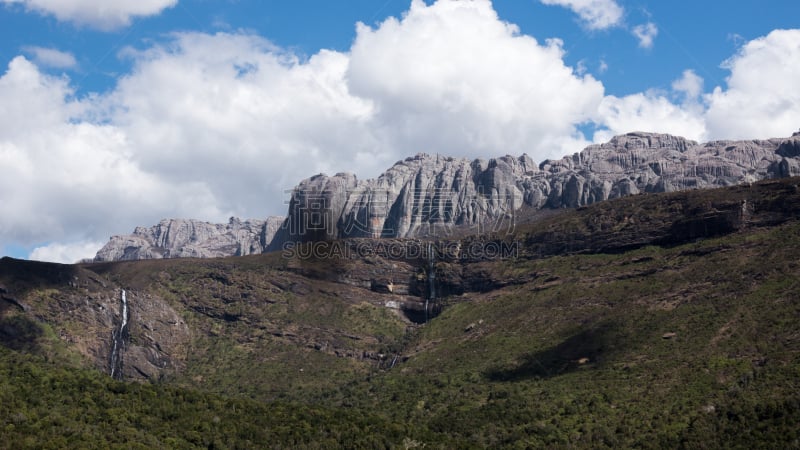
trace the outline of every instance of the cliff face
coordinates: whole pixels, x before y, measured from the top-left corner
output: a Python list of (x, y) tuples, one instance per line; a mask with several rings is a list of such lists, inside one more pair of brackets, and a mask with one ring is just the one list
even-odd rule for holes
[(445, 235), (456, 227), (478, 231), (497, 231), (506, 225), (520, 208), (526, 205), (534, 209), (576, 207), (643, 192), (663, 192), (735, 185), (770, 178), (800, 175), (800, 135), (785, 139), (738, 141), (716, 141), (702, 144), (672, 135), (648, 133), (632, 133), (616, 137), (606, 144), (590, 146), (579, 153), (557, 160), (547, 160), (538, 165), (527, 156), (469, 160), (420, 154), (398, 162), (377, 179), (359, 180), (352, 174), (341, 173), (332, 177), (320, 175), (302, 181), (294, 191), (286, 220), (269, 249), (276, 250), (286, 241), (310, 241), (351, 237), (407, 237), (431, 235)]
[(419, 154), (397, 163), (375, 180), (358, 181), (354, 175), (342, 173), (329, 177), (321, 174), (303, 181), (294, 191), (289, 206), (289, 216), (276, 236), (271, 249), (276, 249), (287, 240), (311, 241), (345, 237), (404, 237), (433, 235), (452, 225), (468, 226), (481, 223), (491, 217), (504, 217), (523, 203), (523, 192), (518, 181), (538, 170), (532, 160), (526, 156), (518, 158), (506, 157), (488, 161), (438, 157), (424, 154)]
[(196, 220), (164, 219), (157, 225), (150, 227), (137, 227), (131, 235), (113, 236), (110, 240), (97, 254), (95, 258), (96, 262), (109, 261), (189, 257), (214, 257), (239, 256), (262, 253), (272, 240), (283, 219), (282, 217), (270, 217), (265, 220), (248, 220), (243, 222), (232, 217), (227, 224), (213, 224)]
[[(38, 262), (1, 258), (0, 263), (0, 345), (18, 342), (34, 350), (41, 338), (38, 323), (50, 323), (58, 340), (75, 350), (91, 365), (119, 379), (152, 378), (165, 372), (181, 370), (185, 360), (185, 352), (192, 336), (189, 326), (167, 300), (156, 292), (127, 292), (117, 284), (82, 266)], [(122, 298), (126, 298), (125, 307), (121, 303)]]
[[(475, 301), (478, 313), (486, 314), (486, 304), (501, 295), (495, 292), (509, 286), (529, 286), (505, 293), (522, 296), (530, 304), (529, 295), (565, 281), (553, 276), (547, 257), (583, 254), (623, 255), (630, 250), (661, 245), (673, 254), (669, 258), (654, 250), (627, 255), (610, 268), (578, 269), (567, 279), (597, 288), (613, 281), (609, 274), (641, 280), (609, 290), (622, 298), (657, 294), (667, 301), (687, 301), (688, 291), (716, 286), (701, 273), (691, 282), (673, 274), (673, 269), (691, 257), (703, 258), (704, 252), (724, 254), (733, 278), (723, 278), (709, 302), (719, 311), (718, 301), (730, 302), (730, 286), (745, 286), (744, 291), (772, 276), (781, 301), (754, 289), (753, 294), (759, 301), (791, 305), (799, 286), (789, 287), (776, 280), (795, 280), (800, 270), (793, 253), (800, 244), (800, 178), (786, 178), (720, 189), (697, 190), (658, 195), (632, 196), (575, 209), (532, 222), (521, 221), (511, 235), (475, 235), (435, 240), (358, 238), (296, 247), (277, 253), (214, 261), (197, 259), (149, 260), (133, 264), (103, 263), (67, 265), (0, 258), (0, 348), (25, 349), (58, 341), (81, 354), (93, 366), (122, 379), (156, 379), (173, 376), (214, 387), (216, 370), (254, 374), (269, 387), (273, 379), (263, 376), (279, 365), (287, 367), (281, 378), (303, 380), (303, 386), (325, 383), (332, 371), (298, 370), (307, 364), (330, 364), (338, 372), (349, 365), (355, 374), (368, 364), (393, 365), (386, 343), (400, 341), (410, 321), (427, 322), (449, 304)], [(759, 238), (745, 239), (744, 234), (724, 244), (704, 238), (719, 238), (734, 233), (754, 233), (774, 227), (775, 244), (765, 245)], [(662, 293), (647, 287), (647, 277), (657, 273), (666, 287), (674, 282), (686, 285)], [(766, 270), (738, 252), (767, 260), (779, 249), (783, 257)], [(630, 267), (649, 261), (653, 264), (651, 273)], [(577, 292), (571, 288), (555, 298), (559, 303)], [(584, 263), (598, 265), (610, 258), (594, 258)], [(591, 292), (585, 292), (587, 303), (600, 301)], [(46, 323), (53, 332), (47, 334), (35, 324)]]
[(231, 219), (228, 224), (213, 224), (191, 220), (165, 220), (150, 228), (138, 227), (132, 235), (115, 236), (98, 252), (95, 261), (106, 261), (187, 257), (213, 257), (236, 256), (279, 250), (288, 242), (303, 242), (356, 237), (406, 237), (447, 236), (455, 231), (479, 233), (504, 230), (513, 225), (514, 217), (523, 206), (531, 210), (572, 208), (634, 194), (729, 186), (765, 179), (800, 175), (800, 132), (789, 138), (761, 140), (697, 142), (666, 134), (630, 133), (558, 160), (547, 160), (537, 165), (528, 155), (472, 160), (421, 154), (399, 161), (376, 179), (358, 180), (354, 174), (318, 175), (304, 180), (294, 189), (286, 218), (271, 217), (264, 221)]

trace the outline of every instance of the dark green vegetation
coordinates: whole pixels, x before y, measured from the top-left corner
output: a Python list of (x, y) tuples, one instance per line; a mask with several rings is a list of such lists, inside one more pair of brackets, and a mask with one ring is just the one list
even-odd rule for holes
[[(518, 259), (441, 262), (439, 268), (442, 287), (451, 293), (441, 314), (423, 326), (415, 326), (382, 304), (403, 295), (373, 292), (358, 281), (378, 276), (386, 261), (291, 261), (276, 254), (223, 260), (174, 260), (82, 266), (58, 266), (3, 260), (0, 267), (2, 321), (0, 325), (0, 448), (332, 448), (503, 448), (800, 448), (800, 230), (797, 179), (721, 190), (628, 198), (562, 214), (518, 227), (511, 238), (521, 243)], [(119, 382), (102, 373), (107, 342), (113, 322), (81, 312), (86, 298), (116, 300), (114, 288), (122, 286), (131, 293), (131, 339), (126, 365), (138, 364), (133, 348), (150, 349), (148, 338), (158, 331), (154, 310), (139, 305), (159, 299), (186, 322), (186, 339), (156, 339), (171, 363), (147, 377), (125, 372), (140, 381)], [(418, 262), (397, 260), (395, 271), (418, 278)], [(80, 331), (103, 325), (110, 329), (102, 332)]]

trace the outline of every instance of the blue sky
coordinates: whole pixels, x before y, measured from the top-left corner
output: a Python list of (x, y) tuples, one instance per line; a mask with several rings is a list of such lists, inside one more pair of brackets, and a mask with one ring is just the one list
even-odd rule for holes
[(92, 255), (111, 234), (123, 234), (166, 217), (189, 217), (222, 222), (232, 215), (257, 218), (285, 213), (286, 192), (303, 178), (322, 172), (350, 171), (371, 178), (400, 158), (422, 151), (474, 158), (527, 153), (537, 160), (563, 156), (620, 133), (637, 130), (667, 132), (698, 140), (787, 137), (800, 126), (800, 2), (787, 1), (465, 0), (301, 0), (291, 1), (219, 0), (62, 0), (0, 0), (0, 165), (5, 175), (0, 182), (0, 254), (66, 262)]

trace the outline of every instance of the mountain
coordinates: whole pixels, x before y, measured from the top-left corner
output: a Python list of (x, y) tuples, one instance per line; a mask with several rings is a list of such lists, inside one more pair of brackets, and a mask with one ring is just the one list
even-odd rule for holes
[(131, 235), (112, 236), (105, 246), (97, 252), (94, 260), (99, 262), (150, 259), (193, 257), (207, 258), (212, 257), (237, 256), (262, 253), (268, 246), (284, 219), (280, 217), (269, 217), (265, 220), (247, 220), (243, 222), (233, 216), (227, 224), (214, 224), (197, 220), (171, 219), (164, 219), (157, 225), (147, 228), (138, 226)]
[(800, 133), (785, 139), (734, 141), (715, 141), (702, 144), (676, 136), (652, 133), (630, 133), (614, 138), (606, 144), (589, 146), (581, 152), (555, 161), (547, 160), (537, 165), (528, 155), (473, 160), (422, 154), (399, 161), (376, 179), (360, 180), (353, 174), (318, 175), (302, 181), (293, 191), (286, 218), (271, 217), (264, 221), (231, 219), (228, 224), (211, 224), (194, 220), (166, 219), (151, 228), (138, 227), (131, 235), (114, 236), (96, 255), (95, 261), (107, 261), (187, 257), (213, 257), (238, 256), (282, 249), (288, 243), (326, 240), (353, 237), (417, 237), (480, 232), (508, 227), (520, 214), (577, 207), (629, 195), (735, 185), (765, 179), (800, 175)]
[(279, 252), (218, 259), (162, 259), (65, 265), (2, 258), (0, 268), (0, 397), (0, 441), (17, 448), (146, 446), (192, 448), (321, 447), (448, 448), (481, 447), (664, 448), (797, 448), (800, 401), (796, 387), (800, 349), (796, 323), (800, 281), (800, 178), (794, 177), (723, 188), (628, 196), (530, 219), (522, 216), (511, 230), (430, 240), (418, 238), (358, 238), (299, 244)]
[(675, 136), (651, 133), (632, 133), (616, 137), (606, 144), (589, 146), (581, 152), (555, 161), (547, 160), (537, 165), (527, 155), (473, 160), (420, 154), (397, 163), (376, 179), (358, 180), (354, 174), (341, 173), (331, 177), (321, 174), (302, 181), (293, 192), (287, 218), (269, 249), (279, 249), (287, 242), (300, 242), (351, 237), (407, 237), (450, 234), (467, 230), (472, 232), (503, 227), (524, 209), (540, 210), (578, 207), (628, 195), (736, 185), (765, 179), (800, 175), (800, 132), (787, 139), (736, 141), (715, 141), (702, 144)]

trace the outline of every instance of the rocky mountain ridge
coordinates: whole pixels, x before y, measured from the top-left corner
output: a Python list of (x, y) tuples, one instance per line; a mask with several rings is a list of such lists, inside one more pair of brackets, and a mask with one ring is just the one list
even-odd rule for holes
[(286, 219), (273, 217), (263, 221), (232, 221), (224, 226), (195, 221), (165, 220), (155, 227), (138, 229), (131, 235), (113, 237), (97, 254), (95, 261), (188, 257), (235, 256), (279, 250), (289, 242), (302, 242), (359, 237), (377, 238), (446, 236), (456, 232), (477, 232), (496, 231), (508, 228), (523, 209), (530, 211), (572, 208), (635, 194), (730, 186), (766, 179), (800, 175), (800, 131), (789, 138), (733, 141), (724, 140), (702, 143), (666, 134), (636, 132), (612, 138), (608, 143), (589, 146), (580, 152), (557, 160), (546, 160), (537, 165), (528, 155), (469, 160), (421, 153), (398, 162), (377, 178), (360, 181), (354, 174), (342, 173), (331, 176), (320, 174), (301, 181), (293, 192)]
[(165, 219), (155, 226), (149, 227), (137, 227), (132, 234), (113, 236), (105, 246), (99, 250), (93, 261), (99, 262), (110, 261), (191, 257), (207, 258), (211, 257), (242, 256), (261, 253), (267, 248), (284, 219), (280, 217), (269, 217), (265, 220), (244, 220), (232, 217), (227, 224), (216, 224), (190, 219)]
[(740, 141), (715, 141), (702, 144), (676, 136), (637, 132), (615, 137), (609, 143), (589, 146), (579, 153), (556, 160), (547, 160), (538, 165), (527, 155), (473, 160), (420, 154), (398, 162), (376, 179), (358, 180), (353, 174), (319, 175), (303, 180), (293, 192), (287, 219), (268, 249), (277, 250), (286, 242), (302, 242), (355, 237), (394, 237), (445, 236), (458, 229), (476, 232), (498, 231), (508, 227), (522, 208), (535, 210), (573, 208), (635, 194), (730, 186), (766, 179), (800, 175), (800, 132), (790, 138)]

